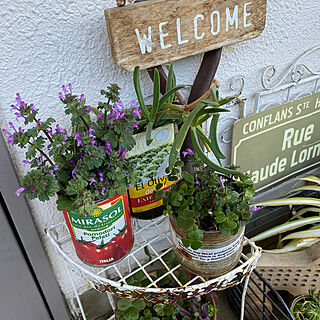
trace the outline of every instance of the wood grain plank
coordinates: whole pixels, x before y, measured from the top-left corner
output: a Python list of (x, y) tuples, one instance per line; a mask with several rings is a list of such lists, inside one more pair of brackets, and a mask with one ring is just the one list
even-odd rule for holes
[(233, 44), (256, 37), (264, 30), (267, 0), (155, 0), (150, 1), (104, 10), (113, 60), (116, 65), (129, 71), (133, 70), (136, 65), (140, 65), (142, 69), (177, 60), (182, 58)]

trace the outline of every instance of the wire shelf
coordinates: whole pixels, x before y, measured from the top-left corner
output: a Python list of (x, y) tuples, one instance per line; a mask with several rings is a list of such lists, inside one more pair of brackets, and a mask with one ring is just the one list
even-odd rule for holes
[[(137, 299), (142, 298), (147, 301), (155, 303), (171, 303), (177, 300), (185, 299), (200, 295), (205, 294), (213, 290), (222, 290), (235, 285), (241, 283), (243, 279), (249, 276), (256, 265), (257, 261), (261, 254), (261, 249), (252, 242), (247, 239), (244, 241), (252, 248), (249, 256), (242, 253), (241, 257), (240, 264), (229, 272), (216, 278), (205, 278), (197, 275), (187, 282), (183, 282), (177, 275), (180, 269), (182, 268), (180, 264), (170, 268), (168, 264), (165, 260), (167, 255), (172, 251), (172, 243), (169, 224), (167, 217), (161, 217), (147, 222), (136, 219), (133, 219), (133, 229), (135, 238), (133, 250), (123, 259), (115, 264), (104, 267), (92, 267), (85, 264), (78, 258), (75, 252), (70, 235), (67, 231), (67, 227), (65, 223), (60, 223), (47, 229), (46, 232), (54, 247), (64, 260), (67, 266), (82, 277), (94, 288), (102, 292), (109, 292), (118, 297), (124, 297), (132, 299)], [(139, 287), (128, 284), (128, 279), (135, 275), (138, 276), (142, 273), (149, 280), (149, 284), (144, 287)], [(161, 288), (158, 283), (164, 278), (169, 276), (174, 279), (178, 286), (173, 288)], [(163, 274), (159, 277), (155, 279), (150, 276), (150, 272), (156, 269), (160, 269), (164, 270)]]

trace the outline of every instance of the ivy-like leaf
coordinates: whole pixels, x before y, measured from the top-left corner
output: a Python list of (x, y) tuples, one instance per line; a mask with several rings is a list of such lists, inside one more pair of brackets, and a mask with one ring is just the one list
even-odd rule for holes
[(121, 310), (125, 310), (129, 309), (132, 305), (132, 301), (128, 299), (124, 298), (122, 298), (118, 300), (117, 305), (118, 309)]
[(187, 232), (188, 231), (192, 228), (195, 222), (195, 220), (193, 218), (185, 219), (180, 216), (178, 216), (177, 221), (177, 223), (178, 227), (182, 229)]
[(203, 244), (203, 242), (199, 240), (191, 240), (191, 248), (194, 250), (196, 250), (200, 248)]

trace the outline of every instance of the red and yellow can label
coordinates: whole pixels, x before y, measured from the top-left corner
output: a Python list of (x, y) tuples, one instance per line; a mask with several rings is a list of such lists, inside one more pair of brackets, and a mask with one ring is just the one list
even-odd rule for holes
[(161, 190), (168, 190), (174, 182), (168, 180), (167, 176), (156, 179), (152, 179), (145, 183), (139, 183), (134, 187), (129, 187), (129, 193), (131, 205), (132, 212), (135, 213), (143, 212), (161, 206), (164, 200), (160, 199), (153, 200), (153, 193), (158, 183), (162, 183), (163, 187), (162, 186)]
[(116, 262), (125, 256), (131, 249), (133, 242), (133, 237), (131, 225), (128, 198), (127, 194), (123, 194), (99, 203), (98, 208), (94, 210), (90, 216), (84, 217), (79, 216), (76, 211), (72, 211), (68, 212), (64, 210), (64, 214), (71, 237), (78, 257), (83, 261), (88, 264), (96, 266), (102, 266)]

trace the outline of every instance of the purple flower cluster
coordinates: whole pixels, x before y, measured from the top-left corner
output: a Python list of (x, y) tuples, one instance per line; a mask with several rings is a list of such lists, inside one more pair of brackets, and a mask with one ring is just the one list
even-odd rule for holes
[(105, 152), (108, 154), (113, 152), (111, 146), (110, 142), (108, 139), (106, 142), (105, 148)]
[(14, 112), (17, 121), (21, 118), (26, 119), (27, 117), (26, 115), (30, 110), (32, 114), (38, 110), (34, 107), (34, 103), (29, 106), (27, 106), (25, 102), (21, 99), (21, 96), (18, 92), (16, 95), (16, 105), (11, 105), (11, 110), (16, 112)]
[(181, 152), (184, 157), (186, 157), (188, 155), (194, 156), (195, 155), (193, 151), (189, 148), (185, 149), (185, 150)]
[(225, 188), (225, 182), (226, 180), (221, 177), (223, 176), (219, 176), (221, 186), (223, 187), (221, 188)]
[(82, 142), (81, 136), (80, 133), (76, 132), (73, 134), (75, 135), (75, 139), (77, 142), (77, 146), (79, 147), (80, 146), (84, 146)]
[[(15, 194), (16, 196), (20, 196), (20, 193), (25, 190), (29, 189), (30, 188), (21, 187), (20, 188), (16, 190)], [(34, 191), (34, 189), (32, 189), (31, 188), (30, 193), (33, 193)]]
[(69, 97), (70, 100), (72, 100), (72, 87), (71, 83), (68, 84), (69, 92), (68, 94), (66, 87), (64, 86), (66, 85), (62, 85), (62, 89), (63, 93), (61, 92), (59, 92), (59, 96), (60, 100), (63, 100), (61, 101), (66, 102), (67, 98), (67, 95), (71, 95)]
[[(98, 184), (98, 181), (94, 178), (89, 178), (89, 183), (90, 181), (89, 185), (96, 184)], [(98, 172), (98, 174), (99, 178), (98, 178), (100, 182), (104, 182), (104, 180), (102, 172)], [(101, 195), (105, 195), (105, 190), (107, 189), (103, 186), (102, 185), (101, 191)], [(97, 189), (94, 190), (95, 193), (99, 193), (99, 190)]]
[(124, 159), (125, 156), (128, 151), (127, 149), (124, 149), (123, 152), (121, 147), (119, 147), (118, 151), (120, 158)]
[(8, 122), (9, 125), (12, 130), (13, 128), (14, 133), (12, 133), (5, 129), (2, 129), (2, 130), (5, 134), (9, 135), (9, 139), (8, 142), (9, 144), (13, 143), (16, 139), (15, 140), (14, 134), (16, 133), (20, 135), (24, 134), (24, 133), (21, 127), (18, 128), (18, 132), (17, 130), (13, 124), (12, 122)]
[(57, 171), (59, 169), (59, 165), (55, 165), (54, 168), (49, 170), (48, 172), (52, 175), (54, 176), (54, 171)]
[[(121, 100), (120, 101), (119, 99), (118, 104), (114, 104), (112, 109), (108, 112), (108, 117), (110, 121), (110, 125), (113, 125), (115, 120), (120, 120), (124, 118), (125, 116), (130, 117), (137, 117), (141, 120), (141, 114), (140, 116), (141, 110), (137, 107), (135, 107), (136, 101), (134, 100), (132, 101), (129, 109), (127, 110), (126, 111)], [(129, 129), (138, 128), (138, 122), (137, 122)], [(99, 120), (103, 116), (99, 114), (97, 118)]]
[(256, 207), (258, 206), (253, 205), (251, 209), (247, 211), (252, 213), (260, 210), (261, 210), (261, 207)]

